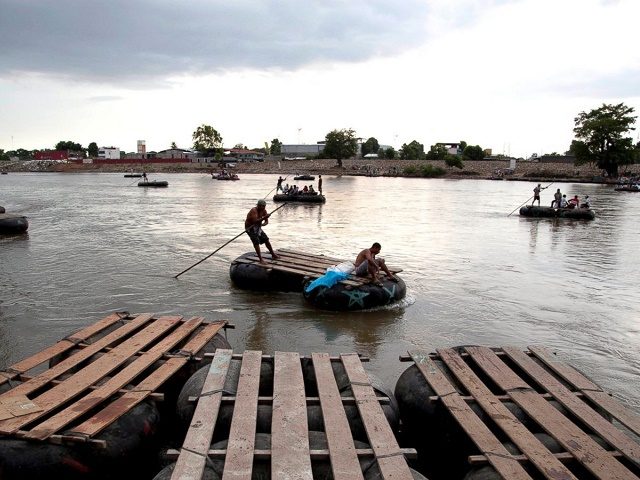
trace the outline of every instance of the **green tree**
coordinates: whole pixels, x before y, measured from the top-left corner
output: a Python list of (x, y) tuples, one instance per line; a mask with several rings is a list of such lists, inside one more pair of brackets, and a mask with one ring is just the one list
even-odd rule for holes
[(362, 145), (361, 149), (361, 153), (363, 157), (368, 154), (373, 153), (378, 153), (378, 152), (380, 148), (379, 143), (376, 138), (372, 137), (371, 137), (365, 141)]
[(425, 158), (424, 145), (414, 140), (408, 144), (403, 144), (399, 152), (400, 159), (407, 160), (420, 160)]
[(170, 149), (178, 149), (177, 145), (175, 141), (173, 141), (172, 143), (171, 141)]
[(462, 153), (467, 146), (468, 145), (466, 141), (460, 141), (459, 144), (460, 151), (462, 151)]
[(379, 155), (381, 158), (390, 159), (395, 159), (397, 155), (395, 149), (392, 147), (390, 147), (385, 150), (381, 149), (380, 148)]
[(431, 160), (444, 160), (448, 154), (447, 147), (442, 144), (436, 144), (431, 146), (429, 151), (426, 155), (426, 159)]
[(0, 149), (0, 161), (8, 161), (9, 159), (9, 155), (2, 149)]
[(274, 138), (271, 142), (269, 153), (272, 155), (280, 155), (282, 150), (282, 142), (280, 142), (278, 138)]
[(59, 150), (80, 151), (84, 151), (84, 149), (80, 143), (78, 143), (70, 141), (59, 141), (55, 146), (55, 150)]
[(452, 155), (450, 154), (445, 157), (445, 162), (448, 167), (455, 167), (459, 169), (463, 169), (464, 168), (464, 164), (461, 157), (457, 155)]
[(358, 148), (357, 139), (355, 136), (355, 131), (352, 129), (344, 129), (340, 130), (334, 130), (328, 133), (325, 138), (325, 146), (323, 152), (323, 157), (336, 159), (339, 167), (343, 167), (343, 159), (352, 157), (356, 155)]
[(576, 165), (591, 163), (606, 171), (610, 177), (617, 177), (619, 166), (635, 163), (636, 153), (632, 138), (624, 135), (635, 129), (633, 125), (637, 117), (632, 115), (634, 108), (628, 107), (623, 103), (615, 105), (609, 104), (603, 104), (600, 108), (594, 109), (589, 112), (581, 112), (574, 120), (575, 124), (574, 133), (576, 138), (572, 143), (572, 151), (576, 156)]
[(98, 151), (99, 149), (96, 142), (92, 142), (88, 145), (87, 152), (89, 156), (94, 158), (98, 156)]
[(192, 135), (193, 142), (193, 148), (198, 151), (203, 152), (207, 155), (213, 155), (217, 158), (222, 156), (221, 149), (222, 149), (223, 141), (220, 133), (211, 126), (203, 124), (194, 131)]
[(473, 160), (482, 160), (484, 157), (484, 150), (478, 145), (473, 146), (467, 145), (464, 149), (462, 154), (464, 159)]

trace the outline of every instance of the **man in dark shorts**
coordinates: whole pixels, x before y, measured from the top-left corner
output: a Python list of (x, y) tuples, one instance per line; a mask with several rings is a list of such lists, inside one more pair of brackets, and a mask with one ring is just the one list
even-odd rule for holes
[(398, 282), (397, 278), (390, 272), (386, 266), (384, 259), (376, 259), (375, 257), (381, 250), (381, 245), (376, 241), (370, 248), (362, 250), (358, 255), (354, 263), (355, 267), (354, 275), (363, 277), (370, 276), (373, 284), (382, 285), (378, 275), (379, 271), (382, 269), (391, 281)]
[(323, 182), (322, 177), (319, 173), (318, 180), (318, 186), (319, 194), (322, 195), (322, 186)]
[(260, 247), (260, 244), (265, 244), (270, 252), (273, 259), (278, 259), (279, 257), (273, 250), (268, 237), (261, 227), (266, 226), (268, 223), (269, 214), (267, 213), (265, 200), (258, 200), (257, 205), (248, 212), (245, 222), (245, 229), (253, 244), (259, 260), (263, 264), (267, 263), (262, 258)]
[(536, 200), (538, 201), (538, 206), (540, 206), (540, 194), (541, 190), (545, 189), (546, 187), (541, 188), (541, 184), (539, 184), (533, 189), (534, 195), (533, 200), (531, 206), (533, 207)]

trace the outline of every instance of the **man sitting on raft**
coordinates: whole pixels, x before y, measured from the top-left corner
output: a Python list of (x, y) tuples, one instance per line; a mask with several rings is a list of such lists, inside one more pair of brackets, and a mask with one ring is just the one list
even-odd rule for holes
[(267, 213), (265, 200), (258, 200), (257, 205), (248, 212), (245, 222), (245, 230), (253, 244), (260, 263), (265, 264), (261, 254), (260, 245), (264, 243), (267, 247), (273, 259), (278, 259), (279, 257), (273, 250), (268, 237), (261, 227), (267, 225), (269, 214)]
[(390, 272), (386, 266), (384, 259), (376, 259), (375, 256), (381, 252), (381, 243), (375, 242), (372, 247), (361, 251), (354, 262), (355, 268), (354, 275), (362, 277), (370, 276), (374, 284), (378, 286), (382, 286), (382, 283), (379, 278), (379, 272), (382, 268), (391, 281), (398, 282), (397, 278)]

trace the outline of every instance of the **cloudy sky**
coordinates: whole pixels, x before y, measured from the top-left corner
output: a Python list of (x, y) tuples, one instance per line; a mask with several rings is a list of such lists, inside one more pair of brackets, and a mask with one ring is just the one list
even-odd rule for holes
[(578, 113), (606, 103), (623, 102), (640, 112), (640, 2), (636, 0), (262, 0), (55, 0), (0, 0), (0, 149), (53, 147), (60, 139), (115, 147), (134, 152), (137, 139), (146, 140), (148, 150), (162, 150), (174, 141), (181, 147), (190, 148), (192, 132), (203, 122), (219, 130), (227, 147), (240, 143), (256, 148), (277, 137), (284, 143), (316, 143), (332, 129), (353, 128), (359, 136), (398, 147), (415, 139), (424, 145), (462, 140), (517, 157), (566, 150), (572, 139), (573, 119)]

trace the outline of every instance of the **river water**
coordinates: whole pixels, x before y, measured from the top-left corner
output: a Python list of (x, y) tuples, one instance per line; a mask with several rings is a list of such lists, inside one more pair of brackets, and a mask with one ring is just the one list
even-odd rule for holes
[(524, 347), (535, 344), (548, 346), (636, 410), (640, 408), (640, 294), (640, 273), (636, 256), (640, 248), (638, 194), (615, 192), (611, 186), (584, 184), (554, 184), (541, 195), (548, 205), (557, 186), (570, 196), (589, 194), (598, 217), (594, 222), (523, 218), (508, 214), (532, 194), (533, 183), (499, 181), (348, 177), (325, 177), (326, 205), (288, 205), (274, 214), (265, 230), (275, 246), (354, 260), (356, 253), (377, 240), (389, 265), (400, 268), (409, 292), (402, 304), (380, 310), (354, 313), (323, 312), (306, 305), (299, 293), (256, 293), (234, 289), (227, 272), (231, 260), (253, 248), (245, 235), (178, 279), (172, 277), (241, 232), (246, 212), (276, 184), (275, 175), (244, 175), (239, 182), (216, 181), (203, 174), (154, 174), (151, 179), (169, 180), (169, 189), (143, 189), (121, 174), (12, 174), (0, 177), (0, 203), (10, 212), (29, 216), (29, 234), (0, 239), (0, 368), (10, 364), (115, 311), (170, 313), (229, 320), (237, 327), (227, 333), (234, 350), (290, 351), (339, 353), (356, 351), (371, 358), (367, 368), (392, 387), (405, 366), (397, 357), (415, 347), (428, 350), (465, 344)]

